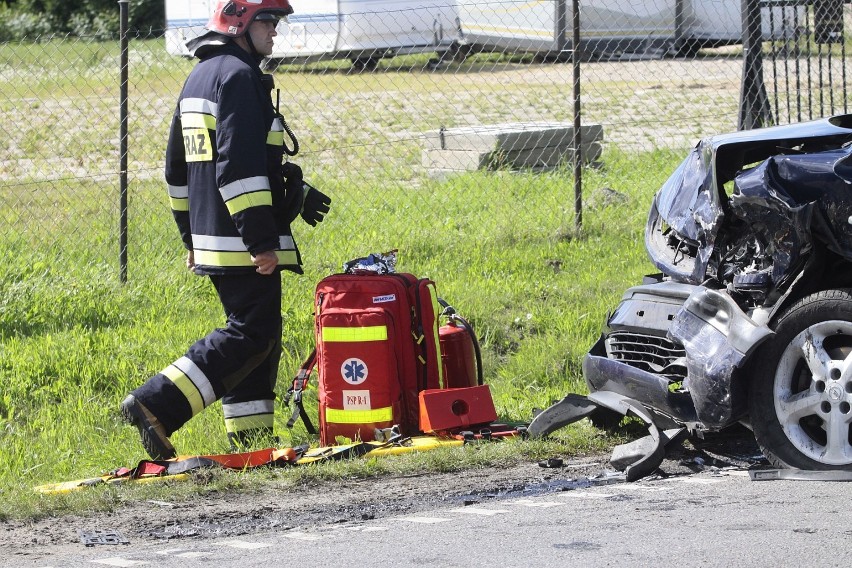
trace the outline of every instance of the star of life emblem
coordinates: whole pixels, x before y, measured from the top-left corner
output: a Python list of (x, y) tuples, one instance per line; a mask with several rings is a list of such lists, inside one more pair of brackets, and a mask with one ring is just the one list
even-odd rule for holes
[(360, 358), (349, 358), (341, 365), (341, 373), (342, 377), (348, 384), (355, 385), (359, 385), (363, 383), (367, 380), (368, 372), (368, 367)]

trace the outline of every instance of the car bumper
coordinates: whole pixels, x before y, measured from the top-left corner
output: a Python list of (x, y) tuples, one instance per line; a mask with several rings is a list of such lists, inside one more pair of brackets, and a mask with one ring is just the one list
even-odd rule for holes
[(760, 343), (773, 333), (769, 328), (752, 320), (724, 291), (670, 282), (662, 282), (630, 288), (607, 323), (608, 330), (591, 349), (583, 360), (583, 372), (590, 392), (611, 391), (639, 402), (653, 410), (695, 428), (717, 430), (737, 420), (744, 412), (746, 401), (743, 382), (735, 379), (736, 372)]

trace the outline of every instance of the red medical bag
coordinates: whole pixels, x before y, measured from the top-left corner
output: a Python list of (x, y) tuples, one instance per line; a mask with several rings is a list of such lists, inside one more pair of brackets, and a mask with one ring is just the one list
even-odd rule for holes
[[(435, 431), (493, 420), (496, 416), (488, 387), (483, 385), (481, 356), (473, 327), (448, 304), (438, 298), (434, 281), (405, 273), (350, 272), (326, 277), (317, 284), (315, 292), (315, 349), (299, 370), (285, 398), (285, 405), (295, 401), (294, 412), (287, 424), (290, 428), (301, 415), (309, 434), (317, 433), (302, 406), (302, 393), (314, 368), (318, 371), (318, 408), (320, 443), (326, 447), (347, 440), (373, 441), (377, 432), (397, 426), (401, 436), (412, 436), (421, 431)], [(439, 319), (445, 315), (450, 321), (439, 329)], [(424, 399), (420, 395), (424, 390), (432, 393)], [(457, 391), (443, 395), (438, 391)]]
[(445, 388), (440, 351), (438, 329), (439, 304), (434, 282), (405, 273), (385, 274), (339, 274), (328, 276), (318, 283), (315, 294), (316, 365), (318, 369), (320, 440), (323, 445), (334, 445), (337, 437), (366, 441), (374, 440), (374, 430), (399, 425), (403, 435), (413, 435), (419, 431), (419, 408), (418, 393), (423, 390)]

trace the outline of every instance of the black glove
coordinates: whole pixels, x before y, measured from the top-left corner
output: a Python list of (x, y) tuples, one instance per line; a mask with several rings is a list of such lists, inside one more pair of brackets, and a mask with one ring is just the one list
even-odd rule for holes
[(296, 164), (288, 161), (281, 164), (281, 174), (289, 183), (301, 183), (303, 179), (303, 174), (301, 168)]
[(329, 213), (331, 200), (328, 196), (306, 183), (303, 184), (304, 192), (304, 199), (301, 214), (302, 219), (311, 226), (316, 226), (317, 223), (323, 221), (325, 214)]
[(290, 223), (300, 214), (304, 198), (303, 177), (301, 168), (296, 164), (289, 162), (283, 162), (280, 167), (282, 182), (284, 189), (284, 197), (283, 206), (286, 211), (287, 222)]

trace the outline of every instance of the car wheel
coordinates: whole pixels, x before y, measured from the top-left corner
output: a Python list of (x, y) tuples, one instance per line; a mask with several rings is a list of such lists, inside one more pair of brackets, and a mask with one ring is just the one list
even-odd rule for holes
[(775, 466), (805, 469), (837, 469), (852, 470), (852, 441), (849, 436), (852, 419), (852, 293), (848, 290), (828, 290), (806, 297), (784, 312), (775, 325), (776, 334), (756, 356), (749, 396), (749, 411), (755, 438), (766, 456)]
[(373, 71), (377, 68), (378, 64), (378, 59), (370, 57), (363, 58), (357, 58), (352, 60), (352, 67), (354, 71), (359, 72), (369, 71)]

